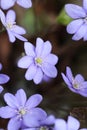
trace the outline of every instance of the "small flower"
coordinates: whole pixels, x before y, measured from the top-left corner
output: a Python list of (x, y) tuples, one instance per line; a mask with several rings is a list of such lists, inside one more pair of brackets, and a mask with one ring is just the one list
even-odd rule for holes
[(62, 75), (62, 77), (65, 82), (70, 90), (81, 95), (85, 97), (87, 97), (87, 81), (84, 81), (84, 79), (82, 75), (81, 74), (77, 74), (75, 77), (75, 79), (72, 73), (70, 68), (68, 67), (66, 67), (66, 76), (63, 72)]
[(31, 0), (0, 0), (1, 1), (0, 5), (1, 3), (1, 8), (6, 10), (7, 9), (8, 9), (15, 5), (16, 2), (19, 6), (26, 8), (30, 8), (32, 5), (32, 4)]
[(6, 29), (9, 37), (10, 42), (15, 42), (16, 38), (17, 38), (23, 41), (27, 41), (27, 39), (20, 35), (22, 35), (26, 33), (25, 29), (24, 29), (21, 27), (17, 25), (16, 26), (15, 18), (16, 20), (16, 15), (14, 11), (13, 10), (9, 10), (6, 15), (6, 17), (4, 13), (0, 8), (0, 18), (3, 25)]
[[(0, 74), (0, 94), (3, 90), (3, 86), (2, 88), (1, 84), (4, 84), (8, 82), (10, 78), (8, 78), (10, 77), (5, 74)], [(2, 68), (2, 64), (0, 62), (0, 71)]]
[(49, 115), (46, 119), (40, 122), (40, 125), (45, 126), (50, 126), (54, 124), (55, 120), (55, 119), (54, 115)]
[(70, 34), (74, 34), (72, 38), (74, 40), (80, 40), (82, 37), (85, 42), (87, 39), (87, 0), (83, 0), (83, 7), (73, 4), (66, 4), (65, 6), (65, 10), (68, 15), (73, 19), (75, 19), (71, 22), (70, 23), (67, 27), (67, 32)]
[(49, 115), (51, 116), (48, 116), (45, 120), (39, 121), (39, 126), (37, 127), (31, 128), (29, 125), (29, 118), (26, 122), (26, 127), (21, 130), (32, 130), (30, 129), (35, 130), (52, 130), (55, 122), (55, 117), (53, 115)]
[(6, 93), (4, 96), (4, 99), (8, 106), (2, 107), (0, 109), (0, 117), (7, 119), (7, 118), (11, 118), (8, 124), (8, 130), (19, 130), (19, 128), (20, 128), (24, 125), (24, 121), (25, 123), (29, 118), (29, 122), (28, 122), (30, 127), (38, 126), (38, 120), (44, 120), (46, 117), (46, 112), (40, 108), (38, 107), (37, 107), (40, 103), (42, 100), (42, 96), (39, 94), (32, 95), (27, 101), (26, 95), (23, 89), (19, 89), (15, 95), (14, 97), (14, 95), (10, 93)]
[(24, 43), (24, 47), (26, 55), (27, 56), (22, 57), (18, 62), (18, 67), (23, 68), (28, 68), (27, 73), (26, 71), (25, 78), (28, 80), (32, 80), (33, 78), (34, 83), (36, 83), (37, 84), (41, 82), (44, 76), (45, 75), (50, 78), (55, 78), (57, 75), (57, 70), (55, 66), (56, 62), (57, 64), (58, 59), (59, 58), (55, 55), (51, 53), (52, 47), (50, 42), (48, 41), (44, 42), (41, 38), (37, 38), (36, 43), (36, 49), (31, 43), (27, 42)]
[(67, 123), (65, 120), (61, 119), (56, 119), (55, 123), (54, 130), (78, 130), (80, 126), (80, 122), (75, 118), (71, 116), (68, 116), (68, 118)]
[(49, 115), (51, 116), (48, 116), (45, 120), (40, 122), (40, 126), (39, 130), (53, 130), (53, 128), (55, 121), (55, 117), (53, 115)]

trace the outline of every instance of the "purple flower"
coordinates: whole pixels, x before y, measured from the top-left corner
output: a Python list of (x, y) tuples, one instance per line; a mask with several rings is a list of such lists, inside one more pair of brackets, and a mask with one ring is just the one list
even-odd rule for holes
[(16, 2), (19, 6), (21, 6), (25, 8), (29, 8), (33, 5), (32, 4), (31, 0), (0, 0), (1, 1), (0, 5), (1, 3), (1, 8), (4, 9), (8, 9), (13, 6), (15, 5)]
[(38, 128), (43, 130), (44, 129), (49, 130), (53, 130), (53, 128), (55, 121), (55, 117), (53, 115), (49, 115), (51, 116), (48, 116), (45, 120), (40, 122), (40, 127)]
[(17, 25), (16, 26), (15, 18), (16, 20), (16, 15), (14, 11), (13, 10), (9, 10), (6, 15), (6, 17), (4, 13), (0, 8), (0, 18), (3, 25), (6, 29), (9, 37), (10, 42), (15, 42), (16, 38), (17, 38), (23, 41), (27, 41), (27, 39), (20, 35), (22, 35), (26, 33), (25, 29), (24, 29), (21, 27)]
[(51, 53), (52, 47), (51, 43), (48, 41), (44, 42), (41, 38), (37, 38), (36, 43), (36, 49), (31, 43), (27, 42), (24, 43), (24, 47), (26, 55), (27, 56), (22, 57), (18, 62), (18, 67), (22, 68), (26, 68), (28, 69), (25, 75), (25, 78), (28, 80), (32, 80), (33, 78), (34, 83), (38, 84), (39, 83), (41, 82), (44, 76), (45, 75), (50, 78), (55, 78), (57, 75), (57, 70), (55, 66), (56, 62), (57, 64), (58, 59), (59, 58), (55, 55)]
[(27, 101), (26, 95), (23, 89), (19, 89), (15, 95), (14, 97), (14, 95), (10, 93), (7, 93), (4, 95), (4, 99), (8, 106), (2, 107), (0, 109), (0, 116), (3, 118), (8, 119), (6, 118), (11, 118), (8, 124), (8, 130), (19, 130), (19, 128), (20, 128), (25, 124), (28, 119), (29, 119), (29, 123), (28, 121), (30, 127), (38, 126), (39, 124), (38, 125), (38, 120), (44, 120), (46, 117), (47, 116), (45, 111), (38, 107), (37, 107), (40, 103), (42, 100), (42, 96), (38, 94), (32, 95)]
[(41, 121), (40, 124), (40, 125), (44, 126), (48, 126), (53, 125), (55, 121), (55, 117), (53, 115), (49, 115), (46, 119)]
[(85, 97), (87, 97), (87, 81), (84, 81), (84, 79), (82, 75), (80, 74), (78, 74), (74, 77), (72, 73), (70, 68), (68, 67), (66, 67), (66, 76), (63, 72), (62, 75), (62, 77), (65, 82), (70, 90), (81, 95)]
[[(4, 74), (0, 74), (0, 84), (5, 84), (6, 83), (8, 82), (10, 78), (6, 75)], [(0, 94), (3, 90), (3, 87), (0, 85)], [(0, 71), (2, 68), (2, 64), (0, 62)]]
[(49, 130), (53, 129), (53, 126), (55, 122), (55, 117), (53, 115), (49, 115), (51, 116), (48, 116), (45, 120), (39, 121), (39, 126), (35, 128), (31, 128), (29, 125), (29, 120), (26, 121), (26, 127), (21, 130), (44, 130), (44, 129), (48, 130), (51, 129)]
[(80, 126), (80, 125), (79, 121), (75, 118), (71, 116), (68, 116), (68, 118), (67, 123), (65, 120), (61, 119), (56, 119), (55, 123), (54, 130), (78, 130)]
[(87, 0), (83, 0), (83, 7), (77, 6), (79, 5), (71, 4), (66, 4), (65, 6), (65, 10), (68, 15), (72, 18), (75, 19), (71, 22), (70, 23), (67, 27), (67, 32), (70, 34), (74, 34), (72, 38), (74, 40), (80, 40), (82, 37), (85, 42), (87, 39)]

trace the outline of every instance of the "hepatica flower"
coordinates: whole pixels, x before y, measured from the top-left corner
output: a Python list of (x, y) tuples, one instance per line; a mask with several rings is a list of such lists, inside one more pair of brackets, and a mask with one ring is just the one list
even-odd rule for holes
[[(80, 124), (80, 122), (75, 118), (71, 116), (68, 116), (68, 118), (67, 123), (65, 120), (61, 119), (56, 119), (55, 124), (54, 130), (79, 130)], [(85, 130), (84, 128), (83, 130)]]
[(53, 115), (49, 115), (51, 116), (48, 116), (45, 120), (40, 122), (40, 126), (39, 130), (53, 130), (53, 128), (55, 121), (55, 117)]
[[(9, 76), (8, 76), (5, 74), (0, 74), (0, 93), (3, 91), (3, 87), (1, 85), (7, 83), (9, 80), (10, 79)], [(0, 71), (2, 68), (2, 64), (0, 62)]]
[(74, 4), (66, 4), (65, 6), (65, 10), (68, 15), (73, 19), (75, 19), (71, 22), (70, 23), (67, 27), (67, 32), (70, 34), (74, 34), (72, 38), (74, 40), (80, 40), (82, 37), (85, 42), (87, 39), (87, 0), (83, 0), (83, 6), (82, 7)]
[(6, 29), (9, 37), (10, 42), (15, 42), (16, 38), (17, 38), (23, 41), (27, 41), (27, 39), (20, 35), (22, 35), (26, 33), (25, 29), (24, 29), (21, 27), (17, 25), (16, 26), (15, 18), (16, 20), (16, 15), (14, 11), (13, 10), (9, 10), (6, 15), (6, 17), (4, 13), (0, 8), (0, 18), (3, 25)]
[(8, 9), (13, 6), (14, 6), (16, 2), (19, 6), (26, 8), (30, 8), (32, 5), (32, 4), (31, 0), (0, 0), (1, 1), (0, 5), (1, 3), (1, 8), (4, 9)]
[(55, 118), (53, 115), (49, 115), (51, 116), (48, 116), (45, 120), (39, 121), (39, 126), (35, 128), (36, 127), (32, 128), (30, 127), (29, 124), (29, 120), (26, 121), (26, 127), (21, 130), (52, 130), (56, 119)]
[(42, 96), (39, 94), (35, 94), (31, 96), (30, 97), (27, 101), (26, 95), (23, 89), (19, 89), (15, 95), (11, 94), (12, 93), (7, 93), (4, 95), (4, 99), (7, 104), (7, 106), (3, 107), (0, 108), (0, 117), (7, 119), (7, 118), (11, 118), (9, 122), (8, 123), (8, 130), (19, 130), (19, 128), (20, 128), (25, 124), (27, 120), (29, 120), (28, 124), (30, 127), (34, 127), (39, 125), (38, 122), (39, 120), (43, 120), (45, 119), (47, 115), (46, 115), (45, 111), (38, 107), (37, 107), (40, 103), (42, 100)]
[(78, 74), (74, 77), (72, 73), (70, 68), (68, 67), (66, 67), (66, 76), (63, 72), (62, 75), (62, 77), (65, 82), (70, 90), (81, 95), (85, 97), (87, 97), (87, 80), (86, 82), (81, 74)]
[(49, 77), (50, 78), (55, 78), (57, 75), (57, 70), (55, 66), (56, 62), (57, 64), (58, 59), (59, 58), (55, 55), (51, 53), (52, 47), (51, 43), (48, 41), (44, 42), (41, 38), (37, 38), (36, 43), (36, 49), (31, 43), (27, 42), (24, 43), (24, 47), (26, 55), (19, 60), (18, 63), (18, 67), (23, 68), (27, 68), (26, 75), (25, 73), (25, 78), (28, 80), (32, 80), (33, 78), (34, 83), (38, 84), (39, 83), (41, 82), (44, 76), (45, 75)]

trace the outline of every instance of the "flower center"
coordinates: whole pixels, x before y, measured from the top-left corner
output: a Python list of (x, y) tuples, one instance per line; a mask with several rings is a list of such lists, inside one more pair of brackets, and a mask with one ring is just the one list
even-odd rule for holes
[(42, 63), (42, 59), (41, 58), (37, 58), (35, 59), (36, 63), (41, 65)]
[(40, 130), (48, 130), (50, 129), (45, 126), (42, 127), (40, 127)]
[(80, 85), (81, 86), (79, 82), (78, 84), (78, 82), (74, 80), (73, 83), (73, 87), (76, 89), (80, 89)]
[(19, 110), (19, 114), (22, 116), (26, 114), (27, 111), (23, 108)]
[(12, 28), (16, 23), (17, 22), (10, 23), (12, 22), (8, 22), (6, 25), (7, 30), (8, 29), (12, 29)]
[(79, 87), (80, 86), (76, 83), (72, 85), (75, 87), (73, 88), (78, 89)]

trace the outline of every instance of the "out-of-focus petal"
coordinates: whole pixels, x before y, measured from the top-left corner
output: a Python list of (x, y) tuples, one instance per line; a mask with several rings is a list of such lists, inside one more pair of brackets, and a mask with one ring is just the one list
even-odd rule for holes
[(16, 113), (14, 109), (8, 106), (4, 106), (6, 107), (1, 107), (0, 110), (0, 117), (7, 119), (7, 118), (11, 118), (16, 115)]
[(66, 76), (70, 81), (71, 83), (73, 79), (73, 75), (70, 67), (67, 66), (66, 69)]
[(52, 46), (50, 42), (48, 41), (46, 41), (45, 43), (44, 41), (44, 45), (41, 55), (42, 58), (46, 57), (51, 51), (52, 50)]
[(15, 42), (16, 39), (14, 35), (11, 31), (7, 29), (7, 31), (10, 42), (13, 42), (11, 43)]
[(78, 130), (80, 126), (80, 122), (75, 118), (71, 116), (68, 117), (67, 125), (69, 130)]
[(35, 75), (37, 70), (37, 66), (33, 64), (32, 63), (28, 69), (25, 74), (25, 78), (28, 80), (32, 80), (33, 79)]
[(50, 82), (52, 78), (51, 78), (44, 74), (43, 76), (43, 80), (42, 78), (43, 82), (45, 81), (46, 82)]
[(55, 123), (54, 130), (67, 130), (67, 126), (65, 121), (62, 119), (56, 119)]
[(38, 108), (33, 108), (30, 110), (29, 111), (29, 115), (35, 117), (37, 120), (42, 121), (40, 120), (45, 120), (47, 116), (47, 114), (43, 109), (36, 107)]
[(82, 87), (80, 87), (86, 89), (87, 87), (87, 81), (85, 81), (81, 83), (81, 84)]
[(26, 106), (30, 109), (35, 107), (39, 105), (42, 100), (42, 96), (40, 94), (37, 94), (30, 96), (28, 100), (27, 101), (25, 106)]
[(12, 24), (11, 23), (13, 24), (14, 23), (16, 18), (16, 14), (15, 11), (11, 10), (9, 10), (6, 15), (6, 23)]
[(26, 38), (16, 33), (14, 33), (12, 32), (14, 36), (20, 40), (25, 42), (28, 41)]
[(66, 86), (73, 92), (79, 94), (79, 93), (78, 89), (75, 89), (73, 85), (71, 86)]
[(23, 28), (17, 25), (16, 26), (15, 24), (11, 30), (16, 33), (21, 35), (26, 33), (26, 30)]
[(68, 78), (62, 73), (61, 74), (64, 81), (68, 86), (72, 86), (72, 85)]
[(49, 54), (44, 60), (44, 62), (48, 62), (50, 64), (55, 65), (58, 61), (58, 57), (57, 56), (53, 54)]
[[(23, 121), (25, 125), (26, 126), (31, 128), (31, 127), (35, 128), (34, 127), (38, 127), (40, 125), (39, 122), (36, 117), (28, 114), (27, 114), (23, 117)], [(35, 129), (35, 130), (36, 130), (37, 129)]]
[(19, 89), (15, 95), (18, 101), (20, 106), (24, 106), (27, 98), (24, 90), (23, 89)]
[(4, 89), (0, 84), (0, 92), (1, 94)]
[(4, 9), (8, 9), (14, 5), (15, 4), (15, 0), (1, 0), (1, 8)]
[(43, 72), (49, 77), (54, 78), (57, 76), (57, 71), (56, 67), (48, 63), (43, 63), (41, 69), (42, 67)]
[(3, 84), (8, 82), (10, 78), (6, 75), (4, 74), (0, 74), (0, 84)]
[(8, 130), (19, 130), (20, 126), (21, 128), (22, 121), (23, 120), (21, 120), (16, 117), (15, 117), (11, 119), (10, 120), (8, 123)]
[(29, 8), (33, 5), (32, 4), (31, 0), (17, 0), (17, 4), (25, 8)]
[(41, 38), (37, 38), (36, 41), (36, 50), (35, 50), (38, 58), (39, 55), (40, 57), (43, 50), (44, 46), (44, 42)]
[(82, 75), (81, 74), (77, 74), (75, 77), (75, 80), (79, 83), (84, 82), (84, 79)]
[(18, 108), (19, 106), (18, 102), (15, 96), (9, 93), (7, 93), (4, 95), (4, 99), (7, 104), (12, 108)]
[(76, 41), (81, 39), (82, 38), (83, 38), (87, 31), (87, 25), (85, 24), (83, 25), (79, 28), (79, 29), (74, 35), (72, 38), (73, 40), (77, 40)]
[(0, 9), (0, 19), (3, 25), (5, 26), (6, 25), (5, 16), (4, 12)]
[(18, 67), (23, 68), (28, 68), (33, 62), (33, 58), (28, 56), (25, 56), (21, 58), (18, 62)]
[(0, 62), (0, 70), (2, 70), (2, 64)]
[(37, 68), (37, 71), (33, 79), (35, 84), (39, 84), (42, 80), (43, 76), (43, 72), (42, 72), (41, 68)]
[(83, 23), (84, 21), (82, 19), (79, 19), (75, 20), (69, 23), (67, 27), (67, 31), (69, 34), (73, 34), (77, 32), (80, 27)]
[(41, 121), (41, 125), (53, 125), (54, 124), (56, 119), (55, 118), (53, 115), (48, 116), (45, 120), (43, 120)]
[(35, 52), (33, 51), (35, 51), (35, 47), (29, 42), (25, 42), (24, 45), (25, 53), (29, 56), (35, 57), (33, 56), (35, 56)]
[(85, 97), (87, 97), (87, 88), (80, 88), (82, 89), (78, 91), (79, 94)]
[(66, 75), (67, 77), (70, 81), (71, 83), (73, 79), (74, 78), (70, 67), (67, 66), (66, 69)]
[(65, 9), (67, 13), (71, 18), (75, 19), (79, 18), (83, 18), (86, 17), (86, 13), (83, 8), (77, 5), (73, 4), (66, 4), (65, 7)]
[(83, 0), (83, 7), (87, 13), (87, 0)]

